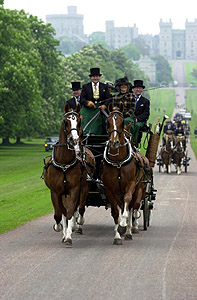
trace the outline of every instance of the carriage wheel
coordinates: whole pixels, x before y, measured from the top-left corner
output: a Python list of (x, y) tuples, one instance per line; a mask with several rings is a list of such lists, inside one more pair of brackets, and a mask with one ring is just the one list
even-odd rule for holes
[(146, 195), (144, 200), (143, 213), (143, 224), (144, 230), (147, 230), (147, 226), (148, 228), (150, 224), (150, 220), (151, 212), (149, 205), (151, 202), (150, 195), (151, 185), (149, 182), (147, 185), (146, 191)]
[(187, 173), (187, 156), (185, 159), (185, 173)]
[(148, 224), (148, 200), (146, 196), (144, 200), (143, 213), (143, 226), (145, 231), (147, 230)]
[(187, 154), (186, 152), (185, 159), (185, 173), (187, 173), (187, 163), (188, 161)]

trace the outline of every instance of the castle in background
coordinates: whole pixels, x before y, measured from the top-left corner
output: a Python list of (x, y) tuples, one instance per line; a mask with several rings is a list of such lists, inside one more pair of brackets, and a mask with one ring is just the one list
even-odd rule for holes
[(160, 31), (159, 35), (152, 36), (148, 34), (144, 35), (138, 35), (138, 29), (135, 24), (134, 27), (114, 27), (114, 21), (106, 21), (106, 41), (109, 46), (113, 49), (117, 48), (121, 48), (129, 44), (135, 44), (135, 39), (139, 37), (144, 40), (147, 46), (149, 46), (149, 55), (154, 56), (160, 54), (168, 60), (184, 59), (189, 60), (197, 60), (197, 18), (194, 22), (190, 22), (189, 23), (187, 19), (185, 25), (185, 30), (173, 29), (171, 20), (168, 22), (164, 22), (160, 19)]
[(186, 20), (185, 25), (185, 30), (173, 29), (172, 28), (172, 24), (171, 20), (168, 22), (162, 22), (162, 20), (160, 20), (160, 26), (159, 43), (160, 55), (164, 56), (167, 60), (185, 59), (188, 60), (197, 60), (197, 19), (195, 19), (194, 22), (188, 22), (188, 20)]
[[(106, 27), (105, 38), (106, 42), (110, 47), (112, 49), (121, 48), (129, 44), (135, 44), (135, 39), (140, 38), (144, 40), (146, 45), (149, 47), (149, 55), (152, 56), (161, 55), (168, 60), (174, 60), (178, 59), (193, 60), (197, 61), (197, 19), (192, 22), (185, 21), (185, 30), (173, 29), (171, 20), (168, 22), (164, 22), (160, 19), (160, 34), (154, 36), (149, 34), (143, 35), (138, 35), (138, 29), (135, 24), (133, 27), (114, 27), (114, 21), (106, 21)], [(68, 6), (68, 14), (63, 14), (47, 15), (46, 18), (47, 23), (51, 23), (55, 30), (57, 39), (63, 36), (69, 36), (74, 40), (78, 40), (87, 44), (88, 42), (88, 37), (84, 34), (83, 19), (83, 15), (77, 13), (77, 6)]]
[(138, 37), (138, 29), (134, 23), (134, 27), (115, 27), (114, 25), (114, 21), (106, 21), (106, 26), (105, 39), (107, 44), (113, 49), (117, 48), (121, 48), (129, 44), (134, 44), (135, 39)]
[(57, 39), (63, 36), (68, 36), (74, 39), (75, 40), (79, 40), (85, 42), (83, 43), (88, 43), (88, 40), (87, 35), (84, 34), (83, 17), (83, 15), (79, 14), (77, 14), (77, 7), (75, 6), (68, 6), (67, 9), (68, 10), (68, 14), (57, 14), (47, 15), (46, 18), (46, 22), (51, 24), (55, 30)]

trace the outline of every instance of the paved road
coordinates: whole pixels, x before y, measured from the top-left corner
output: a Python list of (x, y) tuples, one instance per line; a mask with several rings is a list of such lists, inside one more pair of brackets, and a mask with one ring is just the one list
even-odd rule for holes
[(84, 226), (84, 234), (80, 236), (74, 234), (72, 249), (65, 248), (61, 241), (61, 233), (56, 233), (52, 230), (53, 216), (49, 215), (26, 224), (22, 227), (0, 236), (1, 266), (1, 290), (0, 299), (18, 300), (47, 299), (100, 300), (104, 299), (117, 300), (123, 299), (146, 300), (178, 300), (197, 300), (197, 287), (196, 283), (197, 273), (197, 214), (196, 195), (197, 163), (189, 148), (192, 160), (187, 174), (183, 173), (179, 177), (173, 170), (172, 174), (163, 174), (158, 172), (158, 166), (155, 167), (155, 184), (158, 190), (153, 213), (151, 225), (146, 233), (141, 228), (139, 235), (134, 235), (133, 241), (124, 241), (122, 246), (113, 246), (113, 223), (110, 211), (103, 208), (88, 208), (86, 214), (86, 222)]
[(186, 79), (184, 65), (184, 61), (180, 60), (174, 60), (173, 63), (173, 68), (174, 80), (177, 81), (178, 81), (178, 86), (182, 87), (186, 87)]
[[(86, 300), (175, 300), (197, 300), (197, 207), (196, 202), (197, 162), (189, 146), (190, 165), (187, 173), (183, 173), (179, 176), (172, 167), (172, 174), (163, 174), (158, 172), (158, 166), (154, 167), (155, 186), (158, 190), (153, 212), (151, 225), (146, 232), (142, 230), (142, 222), (139, 235), (134, 235), (132, 241), (124, 241), (122, 246), (113, 246), (113, 221), (109, 210), (91, 207), (87, 209), (83, 235), (73, 234), (73, 247), (68, 249), (61, 242), (61, 233), (56, 233), (52, 230), (53, 216), (48, 215), (26, 224), (21, 227), (0, 236), (1, 272), (0, 299), (17, 300), (53, 300), (59, 299)], [(176, 98), (179, 103), (184, 100)]]

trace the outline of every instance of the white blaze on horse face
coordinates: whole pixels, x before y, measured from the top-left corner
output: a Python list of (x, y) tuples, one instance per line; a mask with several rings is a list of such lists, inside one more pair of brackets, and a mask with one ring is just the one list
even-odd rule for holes
[(70, 120), (71, 124), (71, 129), (75, 129), (77, 130), (72, 130), (71, 132), (74, 144), (75, 145), (73, 145), (77, 154), (80, 152), (78, 141), (79, 141), (79, 137), (77, 129), (77, 117), (74, 115), (72, 115), (67, 119)]
[(73, 140), (77, 140), (79, 137), (77, 131), (77, 119), (78, 118), (74, 115), (71, 116), (67, 119), (70, 120), (71, 124), (71, 129), (76, 129), (76, 130), (72, 130), (71, 132), (73, 137)]
[(114, 139), (117, 135), (117, 129), (115, 119), (116, 121), (115, 116), (113, 116), (113, 126), (115, 131), (114, 132)]

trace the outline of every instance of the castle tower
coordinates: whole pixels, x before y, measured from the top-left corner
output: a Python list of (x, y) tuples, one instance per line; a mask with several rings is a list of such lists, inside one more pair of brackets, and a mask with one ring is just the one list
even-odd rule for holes
[(187, 19), (185, 25), (186, 33), (186, 59), (191, 60), (197, 60), (197, 19), (195, 19), (194, 22), (188, 22), (188, 20)]
[(114, 21), (106, 21), (105, 23), (106, 31), (105, 40), (108, 45), (112, 48), (114, 48), (115, 44), (114, 46)]
[(77, 14), (77, 7), (75, 6), (69, 6), (67, 8), (68, 10), (68, 14), (59, 14), (47, 15), (46, 18), (47, 23), (51, 23), (51, 24), (54, 28), (56, 33), (56, 37), (59, 37), (65, 35), (72, 37), (74, 35), (76, 35), (80, 37), (84, 37), (83, 19), (83, 15), (79, 14)]
[(171, 60), (172, 58), (172, 24), (171, 20), (168, 22), (163, 22), (161, 19), (159, 24), (160, 26), (159, 44), (160, 50), (160, 55), (161, 55), (167, 59), (167, 60)]

